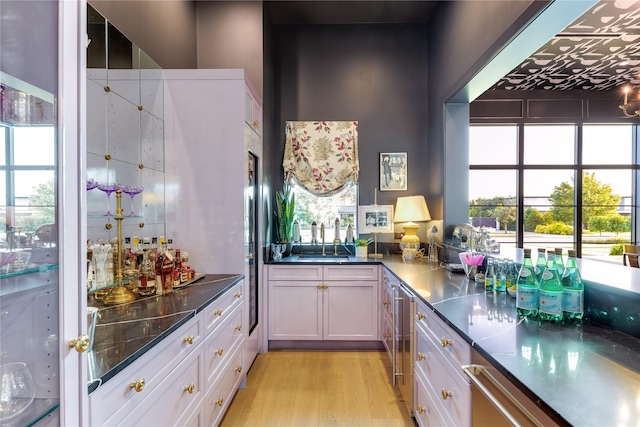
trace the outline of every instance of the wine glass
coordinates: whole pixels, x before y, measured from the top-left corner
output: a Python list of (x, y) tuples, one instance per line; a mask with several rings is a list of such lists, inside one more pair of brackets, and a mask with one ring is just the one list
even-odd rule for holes
[(114, 183), (106, 184), (98, 183), (97, 188), (107, 194), (107, 213), (103, 215), (106, 216), (113, 216), (113, 215), (110, 211), (110, 195), (117, 190), (121, 188), (120, 184)]
[(123, 192), (129, 195), (131, 199), (131, 211), (129, 215), (130, 216), (137, 216), (137, 215), (134, 211), (134, 196), (144, 191), (144, 187), (140, 186), (122, 186), (121, 188)]
[(87, 180), (86, 187), (87, 191), (91, 190), (97, 187), (99, 183), (91, 178), (90, 178), (88, 179)]

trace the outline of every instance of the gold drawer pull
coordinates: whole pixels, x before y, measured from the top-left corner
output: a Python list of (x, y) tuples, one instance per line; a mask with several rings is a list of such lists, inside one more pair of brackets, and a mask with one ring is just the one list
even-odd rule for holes
[(239, 366), (235, 368), (235, 372), (240, 373), (242, 372), (242, 368), (243, 367)]
[(224, 400), (221, 398), (217, 400), (216, 399), (215, 404), (218, 405), (220, 407), (222, 407), (224, 403)]
[(183, 338), (183, 343), (185, 342), (191, 345), (192, 344), (193, 344), (195, 338), (194, 337), (191, 333), (189, 336)]
[(385, 306), (390, 304), (390, 302), (385, 300), (383, 303), (384, 307)]
[(184, 387), (183, 390), (188, 392), (189, 394), (193, 394), (193, 393), (195, 389), (195, 385), (192, 383), (187, 386)]
[(240, 331), (242, 330), (242, 325), (238, 324), (240, 325), (236, 325), (235, 328), (235, 330)]
[(442, 347), (445, 348), (448, 346), (452, 345), (452, 340), (448, 339), (447, 340), (444, 336), (441, 340)]
[(236, 292), (238, 293), (234, 294), (235, 299), (236, 298), (240, 298), (242, 295), (242, 293), (240, 292)]
[(257, 128), (258, 126), (259, 128), (259, 121), (255, 120), (253, 122), (253, 126)]
[(216, 354), (220, 356), (222, 356), (224, 351), (223, 348), (220, 348), (216, 350), (215, 353)]
[(441, 396), (443, 400), (445, 400), (449, 397), (452, 397), (453, 395), (454, 394), (450, 391), (445, 390), (447, 389), (442, 389), (441, 392)]
[(420, 353), (418, 353), (417, 356), (417, 360), (420, 361), (427, 359), (426, 358), (426, 356), (424, 354)]
[(223, 312), (221, 309), (218, 309), (214, 311), (214, 315), (221, 316)]
[(77, 339), (69, 341), (69, 345), (68, 343), (69, 348), (74, 348), (77, 352), (81, 353), (86, 351), (89, 348), (90, 344), (90, 338), (86, 335), (82, 335), (77, 338)]
[(144, 378), (140, 378), (134, 382), (131, 382), (129, 385), (130, 389), (134, 389), (137, 392), (142, 392), (145, 386), (145, 382)]
[(383, 336), (384, 339), (386, 339), (390, 338), (390, 334), (386, 333), (384, 333)]
[(423, 407), (419, 405), (418, 404), (417, 412), (420, 414), (422, 414), (426, 412), (426, 409)]
[(426, 317), (426, 315), (422, 313), (418, 313), (416, 316), (418, 321), (425, 319)]

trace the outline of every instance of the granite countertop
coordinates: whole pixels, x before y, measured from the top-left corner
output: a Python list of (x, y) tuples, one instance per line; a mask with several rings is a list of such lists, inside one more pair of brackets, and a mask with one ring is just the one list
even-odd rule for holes
[(485, 292), (483, 284), (477, 284), (460, 274), (454, 274), (425, 260), (419, 260), (409, 263), (402, 262), (399, 257), (386, 257), (381, 261), (407, 285), (450, 326), (454, 329), (477, 351), (535, 401), (541, 401), (541, 406), (570, 424), (578, 426), (634, 426), (640, 418), (640, 339), (623, 333), (584, 323), (560, 325), (534, 320), (517, 319), (515, 299), (503, 292)]
[(99, 308), (100, 319), (95, 329), (93, 349), (88, 353), (89, 377), (89, 393), (96, 389), (99, 384), (103, 384), (201, 311), (224, 292), (242, 279), (243, 275), (223, 274), (206, 274), (203, 278), (183, 288), (164, 296), (156, 296), (144, 297), (130, 303), (107, 306), (96, 300), (90, 300), (88, 305)]

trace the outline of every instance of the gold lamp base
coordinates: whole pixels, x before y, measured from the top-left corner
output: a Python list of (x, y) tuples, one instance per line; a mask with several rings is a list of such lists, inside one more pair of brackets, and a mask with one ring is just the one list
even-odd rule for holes
[(420, 249), (420, 240), (417, 234), (418, 228), (419, 230), (419, 225), (412, 222), (407, 223), (402, 225), (405, 233), (401, 240), (401, 244), (402, 248), (411, 248)]
[(112, 305), (124, 303), (131, 302), (137, 299), (137, 294), (122, 284), (120, 284), (112, 288), (112, 289), (104, 298), (103, 303), (106, 305)]

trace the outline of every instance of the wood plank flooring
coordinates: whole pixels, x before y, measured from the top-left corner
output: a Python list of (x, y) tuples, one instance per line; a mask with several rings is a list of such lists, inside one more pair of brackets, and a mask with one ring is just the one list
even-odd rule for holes
[(277, 350), (258, 355), (247, 377), (247, 387), (238, 391), (222, 422), (220, 427), (258, 426), (414, 426), (414, 422), (406, 409), (399, 392), (390, 382), (390, 362), (385, 351), (303, 351)]

